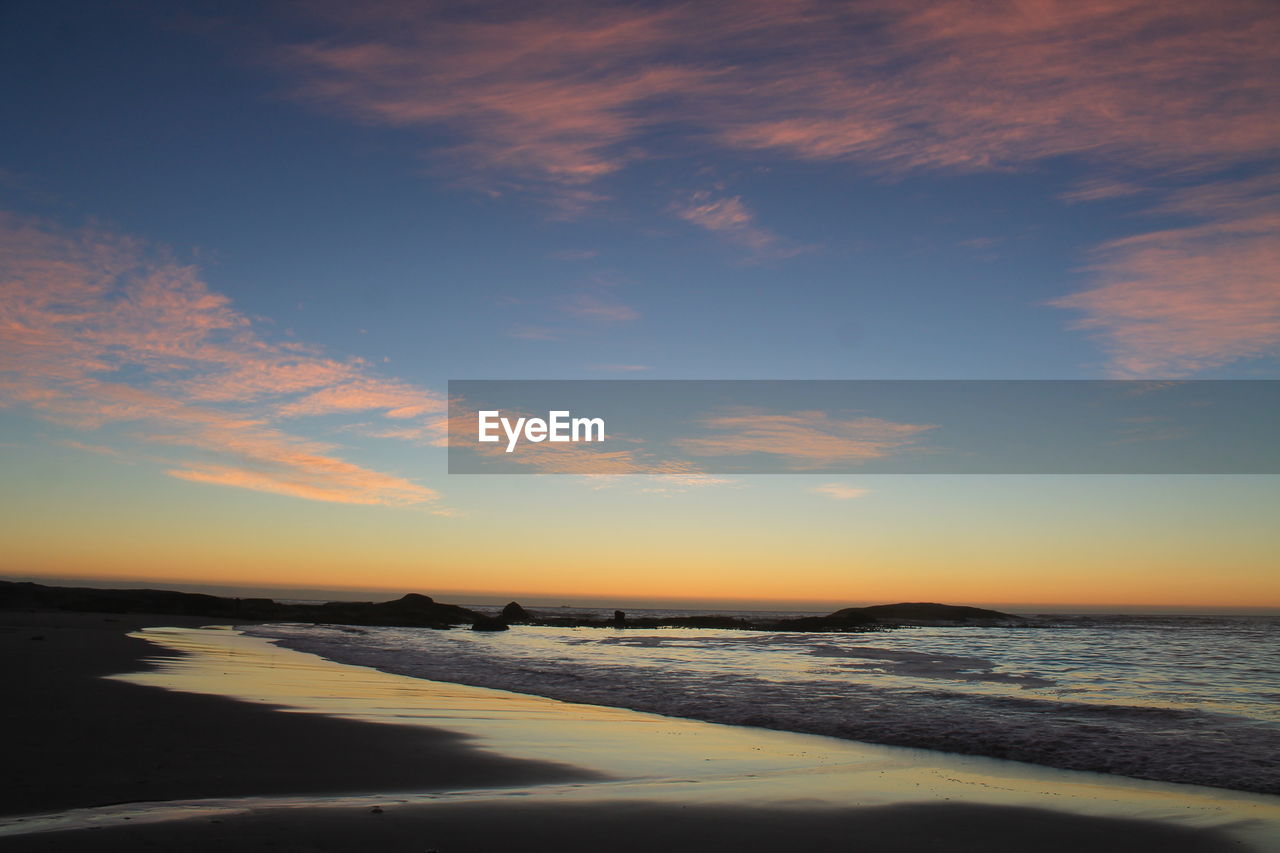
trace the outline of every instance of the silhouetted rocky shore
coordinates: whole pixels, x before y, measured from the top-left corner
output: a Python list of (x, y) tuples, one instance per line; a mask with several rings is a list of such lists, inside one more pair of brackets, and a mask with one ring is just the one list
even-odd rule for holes
[(476, 630), (501, 631), (515, 624), (563, 627), (605, 627), (648, 628), (671, 627), (785, 631), (874, 631), (914, 625), (1005, 625), (1022, 623), (1020, 617), (994, 610), (933, 603), (908, 603), (845, 608), (824, 616), (755, 620), (716, 614), (663, 617), (629, 617), (619, 610), (610, 618), (548, 616), (511, 602), (495, 616), (457, 605), (439, 603), (425, 595), (411, 593), (385, 603), (336, 601), (314, 604), (286, 603), (264, 598), (235, 598), (165, 590), (139, 589), (105, 589), (49, 586), (28, 582), (0, 581), (0, 610), (58, 610), (80, 612), (173, 614), (245, 622), (257, 621), (444, 628), (469, 626)]

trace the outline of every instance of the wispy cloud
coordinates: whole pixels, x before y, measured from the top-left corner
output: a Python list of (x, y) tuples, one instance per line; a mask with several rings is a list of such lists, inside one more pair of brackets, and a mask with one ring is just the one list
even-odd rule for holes
[(579, 185), (597, 180), (652, 152), (646, 133), (659, 128), (738, 149), (772, 149), (811, 159), (856, 159), (894, 171), (922, 168), (985, 169), (1067, 154), (1182, 164), (1189, 158), (1220, 163), (1272, 152), (1277, 101), (1272, 53), (1280, 25), (1266, 0), (1234, 0), (1207, 5), (1196, 0), (1070, 0), (912, 3), (743, 0), (733, 4), (577, 5), (543, 2), (505, 8), (407, 7), (392, 2), (321, 7), (327, 36), (279, 48), (275, 58), (293, 74), (297, 96), (382, 124), (455, 133), (454, 152), (475, 167), (514, 180)]
[[(1072, 203), (1136, 194), (1154, 174), (1209, 180), (1222, 170), (1272, 158), (1279, 144), (1280, 82), (1274, 59), (1280, 24), (1271, 0), (1059, 0), (919, 3), (740, 0), (734, 3), (571, 4), (539, 2), (470, 8), (385, 2), (309, 5), (315, 37), (275, 47), (272, 59), (288, 74), (294, 96), (363, 121), (415, 131), (489, 191), (535, 190), (578, 210), (605, 193), (593, 188), (635, 161), (710, 149), (814, 161), (847, 161), (870, 173), (893, 177), (924, 171), (971, 172), (1022, 168), (1051, 158), (1074, 157), (1099, 169), (1062, 197)], [(1104, 245), (1095, 256), (1100, 286), (1060, 302), (1085, 313), (1083, 324), (1108, 340), (1118, 375), (1192, 370), (1255, 354), (1272, 346), (1267, 278), (1273, 257), (1253, 223), (1214, 214), (1202, 224)], [(758, 252), (787, 250), (778, 237), (759, 225), (740, 196), (706, 194), (686, 199), (672, 209), (677, 216)], [(1225, 270), (1230, 280), (1216, 289), (1212, 279)], [(1244, 315), (1260, 307), (1263, 319), (1250, 322)]]
[(755, 216), (739, 196), (718, 195), (707, 189), (692, 193), (672, 206), (673, 213), (680, 219), (715, 233), (750, 250), (755, 256), (788, 257), (803, 251), (801, 247), (794, 246), (775, 233), (757, 224)]
[(837, 500), (849, 500), (858, 498), (870, 494), (868, 489), (855, 487), (839, 483), (827, 483), (811, 488), (812, 492)]
[(723, 481), (704, 473), (695, 463), (680, 459), (653, 459), (641, 448), (615, 449), (582, 443), (524, 443), (517, 452), (509, 454), (498, 444), (478, 444), (472, 440), (475, 417), (458, 418), (462, 432), (454, 441), (480, 457), (490, 457), (506, 465), (519, 466), (540, 474), (563, 474), (607, 478), (629, 475), (648, 475), (669, 478), (684, 485), (717, 484)]
[(367, 469), (337, 457), (335, 445), (284, 432), (275, 422), (306, 415), (379, 411), (396, 423), (424, 423), (445, 404), (438, 395), (375, 375), (360, 360), (338, 361), (297, 343), (273, 343), (259, 334), (249, 318), (235, 310), (227, 298), (207, 288), (195, 269), (137, 241), (93, 229), (70, 231), (0, 213), (0, 274), (6, 285), (0, 293), (0, 403), (27, 405), (47, 419), (78, 429), (94, 430), (110, 424), (128, 425), (132, 435), (154, 447), (183, 448), (197, 455), (169, 463), (171, 476), (319, 500), (368, 504), (436, 504), (435, 491), (397, 476)]
[(731, 233), (753, 228), (754, 218), (742, 202), (740, 197), (713, 198), (709, 191), (699, 191), (690, 195), (687, 201), (676, 206), (677, 215), (689, 222), (709, 230)]
[(562, 250), (549, 253), (547, 257), (554, 260), (575, 261), (589, 260), (598, 256), (598, 251), (594, 250)]
[(356, 423), (350, 426), (351, 430), (365, 436), (376, 438), (398, 439), (425, 446), (440, 447), (448, 447), (448, 429), (449, 423), (447, 414), (434, 414), (424, 419), (415, 419), (407, 423), (393, 424)]
[(1137, 195), (1149, 192), (1151, 188), (1131, 181), (1113, 178), (1089, 178), (1079, 182), (1071, 189), (1058, 196), (1069, 203), (1091, 202)]
[(408, 505), (424, 502), (434, 497), (434, 493), (404, 479), (378, 474), (331, 457), (314, 456), (268, 471), (225, 465), (192, 462), (191, 467), (167, 470), (171, 476), (194, 482), (227, 486), (320, 501), (359, 504)]
[(637, 310), (620, 302), (589, 293), (580, 293), (566, 300), (561, 306), (561, 310), (572, 316), (603, 324), (623, 323), (637, 319), (641, 316)]
[[(455, 451), (491, 459), (505, 466), (517, 466), (539, 474), (564, 474), (584, 477), (596, 489), (615, 485), (620, 477), (644, 476), (642, 491), (672, 493), (692, 488), (727, 484), (728, 480), (705, 473), (698, 464), (688, 459), (659, 457), (649, 452), (642, 440), (612, 433), (604, 443), (586, 442), (522, 442), (516, 452), (508, 453), (502, 442), (480, 443), (475, 440), (478, 411), (476, 407), (462, 397), (454, 397), (446, 424)], [(503, 415), (508, 418), (524, 418), (536, 416), (533, 412), (504, 408)], [(504, 473), (513, 473), (508, 467)]]
[(1056, 306), (1082, 312), (1077, 327), (1098, 333), (1110, 356), (1109, 371), (1121, 378), (1179, 376), (1276, 351), (1280, 342), (1280, 206), (1280, 178), (1271, 176), (1200, 186), (1174, 193), (1151, 213), (1191, 217), (1196, 223), (1112, 241), (1096, 250), (1091, 268), (1098, 285), (1052, 302)]
[(443, 410), (442, 400), (439, 395), (401, 382), (364, 376), (311, 391), (301, 398), (279, 405), (278, 413), (284, 417), (360, 412), (381, 410), (387, 418), (399, 420), (420, 419), (425, 415)]
[(591, 182), (620, 169), (630, 155), (614, 148), (643, 129), (646, 122), (633, 109), (637, 104), (696, 83), (706, 73), (674, 63), (647, 60), (669, 26), (671, 13), (580, 8), (568, 16), (563, 7), (491, 9), (481, 14), (406, 13), (405, 7), (382, 3), (329, 9), (331, 23), (347, 37), (288, 46), (277, 58), (299, 74), (298, 95), (324, 105), (335, 106), (366, 120), (402, 127), (451, 127), (457, 134), (454, 155), (497, 178), (489, 184), (500, 187), (513, 181), (572, 188)]
[(118, 456), (122, 455), (120, 450), (103, 445), (89, 444), (74, 440), (66, 439), (54, 441), (58, 445), (74, 449), (106, 456)]
[(567, 334), (566, 330), (546, 326), (521, 324), (511, 328), (508, 332), (509, 337), (525, 340), (538, 341), (553, 341), (560, 340)]
[(600, 334), (613, 327), (637, 320), (642, 316), (637, 309), (620, 301), (610, 293), (611, 284), (594, 283), (589, 289), (581, 289), (558, 298), (531, 304), (524, 302), (511, 302), (511, 306), (535, 313), (536, 318), (547, 322), (521, 323), (510, 328), (507, 333), (512, 338), (534, 341), (558, 341), (570, 338)]
[(965, 240), (959, 242), (958, 245), (963, 247), (982, 250), (987, 249), (992, 249), (1004, 242), (1004, 238), (1000, 237), (979, 237)]
[(715, 434), (707, 436), (678, 439), (673, 443), (692, 455), (743, 455), (761, 453), (789, 458), (798, 468), (813, 468), (839, 462), (847, 463), (879, 459), (913, 448), (933, 426), (895, 422), (873, 417), (839, 417), (820, 411), (776, 413), (753, 410), (740, 410), (701, 419), (700, 425)]

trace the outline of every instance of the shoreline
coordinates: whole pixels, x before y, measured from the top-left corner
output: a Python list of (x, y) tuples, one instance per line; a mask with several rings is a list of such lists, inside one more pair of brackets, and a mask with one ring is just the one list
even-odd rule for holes
[(510, 760), (477, 751), (455, 734), (418, 727), (401, 728), (297, 714), (216, 696), (161, 691), (104, 677), (121, 673), (153, 671), (147, 659), (173, 657), (173, 653), (126, 634), (147, 626), (206, 626), (207, 618), (132, 614), (18, 613), (0, 613), (0, 659), (15, 692), (0, 708), (0, 724), (12, 735), (6, 749), (6, 784), (0, 814), (9, 815), (144, 800), (374, 790), (421, 790), (556, 782), (589, 777), (572, 768)]
[[(1280, 745), (1275, 727), (1257, 729), (1203, 709), (1144, 703), (1139, 696), (1116, 702), (1076, 701), (1069, 691), (1048, 696), (1008, 689), (980, 700), (977, 693), (938, 696), (933, 685), (967, 677), (956, 666), (990, 664), (993, 653), (974, 644), (984, 639), (962, 627), (918, 645), (910, 635), (889, 636), (848, 657), (881, 663), (890, 670), (900, 660), (912, 667), (923, 658), (944, 670), (943, 680), (900, 679), (897, 696), (873, 685), (870, 679), (832, 677), (820, 671), (798, 690), (789, 677), (771, 681), (769, 671), (730, 661), (721, 671), (730, 685), (722, 689), (712, 681), (718, 649), (756, 642), (739, 631), (705, 639), (697, 629), (644, 635), (633, 640), (624, 635), (585, 640), (541, 626), (522, 627), (495, 641), (468, 632), (441, 634), (399, 629), (353, 629), (323, 626), (262, 626), (248, 631), (289, 648), (398, 675), (536, 695), (567, 702), (611, 707), (684, 719), (830, 737), (854, 743), (870, 743), (1024, 762), (1042, 767), (1280, 796), (1280, 767), (1266, 760)], [(626, 647), (634, 662), (598, 667), (589, 654), (574, 655), (579, 643), (592, 650), (610, 643)], [(822, 639), (814, 648), (797, 647), (838, 667), (846, 657)], [(771, 665), (803, 668), (812, 659), (799, 653)], [(541, 663), (531, 678), (524, 654), (532, 652)], [(991, 680), (1028, 678), (997, 673)], [(1001, 628), (984, 641), (999, 644)], [(781, 637), (779, 647), (790, 648), (790, 637)], [(664, 656), (678, 662), (667, 668)]]
[[(537, 850), (706, 850), (725, 846), (764, 851), (794, 846), (845, 847), (856, 838), (867, 851), (985, 850), (1163, 849), (1168, 852), (1250, 850), (1225, 824), (1180, 815), (1201, 792), (1145, 782), (1126, 786), (1151, 801), (1131, 814), (1102, 807), (1108, 788), (1083, 774), (1071, 777), (1078, 811), (1028, 806), (1031, 800), (954, 784), (945, 775), (1007, 773), (999, 784), (1034, 788), (1063, 777), (1061, 771), (998, 767), (999, 762), (892, 748), (824, 743), (831, 739), (659, 718), (661, 739), (636, 737), (641, 715), (609, 709), (584, 726), (577, 707), (516, 693), (513, 706), (487, 720), (451, 709), (433, 691), (437, 683), (374, 672), (395, 690), (418, 687), (432, 719), (416, 725), (386, 725), (280, 702), (154, 689), (138, 682), (159, 683), (161, 672), (144, 670), (144, 657), (172, 669), (182, 658), (123, 633), (147, 625), (208, 621), (85, 614), (0, 614), (0, 643), (8, 663), (16, 656), (41, 657), (58, 675), (29, 683), (26, 702), (31, 719), (56, 691), (85, 697), (65, 714), (44, 714), (46, 726), (90, 723), (76, 749), (62, 749), (61, 775), (85, 775), (99, 783), (69, 790), (46, 786), (44, 806), (5, 811), (29, 814), (130, 799), (161, 801), (223, 797), (230, 811), (174, 822), (130, 825), (11, 836), (4, 843), (11, 850), (97, 850), (106, 830), (111, 839), (195, 850), (240, 849), (357, 850), (372, 844), (389, 849), (489, 850), (508, 845)], [(155, 755), (152, 740), (184, 751), (181, 773), (158, 772), (146, 783), (112, 787)], [(625, 761), (669, 761), (653, 751), (665, 744), (687, 760), (672, 779), (625, 784), (638, 770)], [(253, 772), (217, 756), (227, 746), (206, 728), (213, 719), (239, 742), (273, 746), (251, 762)], [(124, 700), (109, 694), (121, 691), (145, 713), (104, 740), (91, 721)], [(750, 765), (770, 743), (834, 750), (838, 761), (770, 757), (760, 769)], [(300, 685), (354, 675), (345, 664), (297, 662)], [(729, 769), (712, 777), (694, 761), (710, 746)], [(772, 791), (745, 778), (772, 774), (782, 787)], [(556, 737), (589, 735), (609, 741), (557, 744)], [(923, 796), (909, 792), (912, 777), (937, 789)], [(921, 777), (919, 764), (936, 759), (941, 769)], [(700, 746), (678, 743), (675, 736), (711, 738)], [(96, 676), (134, 671), (133, 683)], [(287, 681), (287, 665), (274, 670), (274, 687)], [(337, 805), (328, 795), (365, 792)], [(359, 760), (345, 765), (342, 753), (357, 747)], [(544, 723), (529, 728), (522, 707)], [(602, 781), (610, 771), (621, 771), (622, 783)], [(166, 728), (141, 723), (159, 718), (170, 721)], [(282, 713), (281, 704), (313, 713)], [(498, 690), (478, 694), (491, 705)], [(39, 799), (28, 784), (27, 805)], [(523, 743), (512, 731), (542, 743)], [(559, 764), (530, 757), (559, 757)]]

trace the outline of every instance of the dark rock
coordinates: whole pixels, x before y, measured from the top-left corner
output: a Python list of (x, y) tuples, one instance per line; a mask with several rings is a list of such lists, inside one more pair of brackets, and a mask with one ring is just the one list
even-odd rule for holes
[(955, 625), (1026, 625), (1022, 618), (994, 610), (932, 603), (909, 603), (845, 608), (825, 616), (753, 621), (714, 614), (658, 618), (644, 617), (628, 619), (624, 611), (615, 611), (612, 618), (536, 616), (512, 601), (494, 618), (456, 605), (442, 604), (425, 595), (412, 592), (392, 601), (376, 602), (337, 601), (320, 604), (285, 604), (264, 598), (227, 598), (201, 594), (149, 589), (101, 589), (46, 586), (29, 582), (0, 581), (0, 610), (69, 610), (82, 612), (180, 614), (236, 621), (277, 621), (445, 629), (469, 624), (478, 631), (501, 631), (516, 623), (569, 627), (619, 627), (638, 628), (679, 627), (798, 631), (881, 631), (900, 626), (930, 624)]
[(163, 590), (137, 589), (102, 589), (46, 586), (29, 582), (0, 582), (0, 609), (45, 609), (111, 613), (147, 613), (192, 615), (239, 621), (284, 621), (386, 626), (439, 627), (469, 624), (478, 614), (466, 608), (434, 602), (429, 596), (412, 593), (394, 601), (376, 603), (339, 601), (320, 604), (284, 604), (265, 598), (239, 599)]
[(937, 625), (1018, 623), (1022, 621), (1019, 617), (997, 611), (965, 606), (948, 605), (933, 603), (902, 603), (898, 604), (844, 608), (826, 616), (781, 620), (775, 625), (785, 630), (820, 631), (850, 631), (873, 630), (900, 625)]
[[(1018, 621), (1020, 617), (997, 611), (973, 607), (949, 605), (934, 603), (900, 603), (888, 605), (879, 605), (855, 609), (882, 621), (934, 621), (957, 622), (988, 621)], [(846, 611), (837, 611), (837, 615)]]
[(863, 613), (858, 608), (850, 608), (826, 616), (810, 617), (801, 617), (776, 621), (775, 626), (783, 630), (810, 631), (865, 631), (878, 630), (879, 624), (874, 617)]
[(504, 606), (499, 617), (509, 625), (511, 624), (522, 623), (526, 624), (536, 622), (536, 618), (515, 601), (513, 601)]
[(509, 626), (500, 618), (481, 614), (476, 616), (471, 627), (473, 631), (481, 631), (496, 632), (509, 630)]

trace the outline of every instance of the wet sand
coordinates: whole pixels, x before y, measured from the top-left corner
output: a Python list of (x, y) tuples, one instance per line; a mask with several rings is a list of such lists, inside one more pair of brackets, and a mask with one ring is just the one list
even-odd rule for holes
[(287, 713), (218, 696), (177, 693), (102, 678), (108, 675), (148, 669), (144, 660), (173, 654), (127, 634), (147, 625), (206, 625), (208, 620), (170, 616), (57, 613), (0, 613), (0, 663), (8, 688), (0, 710), (0, 722), (5, 740), (0, 816), (124, 802), (250, 795), (441, 789), (559, 782), (595, 777), (575, 768), (512, 759), (473, 750), (459, 734), (417, 726), (404, 728)]
[(311, 809), (294, 813), (247, 814), (137, 827), (96, 829), (4, 839), (7, 851), (101, 851), (111, 842), (133, 849), (180, 850), (192, 853), (225, 853), (229, 851), (320, 851), (486, 853), (502, 850), (637, 853), (748, 851), (857, 851), (861, 853), (1083, 853), (1158, 851), (1162, 853), (1238, 853), (1247, 849), (1212, 831), (1183, 829), (1144, 821), (1072, 816), (1048, 811), (954, 804), (889, 806), (831, 811), (775, 808), (623, 803), (577, 805), (457, 804), (427, 807), (389, 807), (379, 814), (366, 809)]
[[(147, 625), (173, 625), (184, 620), (76, 614), (0, 615), (0, 657), (15, 695), (3, 712), (13, 757), (3, 780), (3, 814), (25, 818), (0, 820), (6, 850), (183, 849), (187, 850), (406, 851), (578, 850), (653, 851), (718, 850), (1001, 851), (1160, 850), (1164, 853), (1265, 850), (1237, 826), (1266, 814), (1273, 799), (1178, 786), (1108, 780), (1023, 765), (664, 718), (394, 676), (266, 646), (252, 637), (226, 643), (229, 633), (171, 632), (170, 650), (124, 634)], [(122, 680), (100, 676), (146, 670), (145, 657), (161, 668)]]

